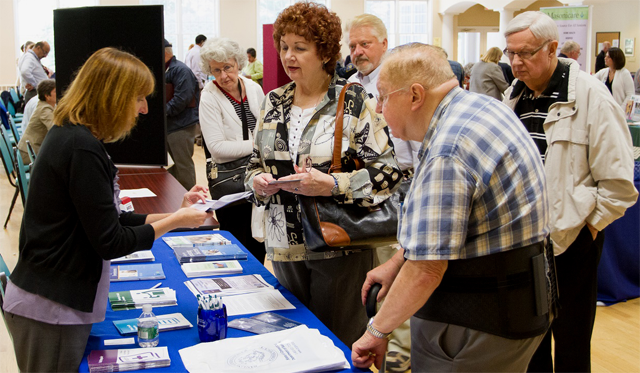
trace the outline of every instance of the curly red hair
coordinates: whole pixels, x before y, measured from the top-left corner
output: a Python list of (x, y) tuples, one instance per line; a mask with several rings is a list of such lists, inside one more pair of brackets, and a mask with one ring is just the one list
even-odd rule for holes
[(321, 60), (329, 60), (324, 66), (324, 70), (330, 75), (334, 74), (340, 48), (340, 42), (342, 34), (341, 21), (335, 12), (331, 12), (323, 5), (311, 2), (299, 2), (283, 10), (278, 16), (274, 24), (273, 37), (276, 48), (280, 54), (280, 41), (283, 35), (290, 33), (303, 37), (308, 41), (315, 43), (318, 55)]

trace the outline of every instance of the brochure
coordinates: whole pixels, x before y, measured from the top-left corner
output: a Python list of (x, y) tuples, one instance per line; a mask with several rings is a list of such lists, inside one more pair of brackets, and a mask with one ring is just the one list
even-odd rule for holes
[(206, 246), (184, 247), (177, 247), (173, 249), (176, 256), (180, 263), (185, 263), (211, 261), (240, 260), (247, 260), (247, 255), (237, 244), (231, 244), (229, 245), (214, 245)]
[(151, 304), (154, 308), (159, 307), (177, 305), (176, 292), (169, 288), (158, 288), (156, 289), (126, 290), (120, 291), (109, 292), (109, 301), (114, 311), (134, 309), (141, 309), (143, 304)]
[(201, 343), (178, 351), (186, 368), (190, 373), (213, 372), (245, 372), (276, 373), (309, 372), (319, 372), (351, 368), (342, 351), (334, 345), (333, 341), (327, 337), (320, 334), (318, 330), (302, 325), (291, 329), (241, 338), (230, 338), (208, 343)]
[(144, 280), (166, 279), (161, 263), (155, 263), (153, 264), (131, 264), (110, 266), (110, 281), (113, 282), (127, 281)]
[[(156, 315), (159, 325), (159, 332), (173, 330), (191, 328), (193, 325), (180, 313), (170, 313), (172, 314)], [(138, 319), (115, 320), (113, 322), (121, 335), (136, 334), (137, 332), (137, 327)]]
[(160, 367), (169, 367), (171, 364), (167, 346), (163, 347), (104, 350), (95, 350), (91, 351), (87, 358), (90, 373), (114, 372), (153, 368)]
[(188, 278), (199, 277), (203, 277), (217, 275), (224, 275), (229, 274), (242, 273), (242, 267), (238, 261), (219, 261), (215, 262), (203, 262), (185, 263), (181, 265), (182, 270)]
[(259, 275), (245, 275), (241, 276), (216, 278), (211, 278), (195, 279), (186, 281), (185, 285), (191, 290), (194, 295), (205, 295), (209, 294), (228, 295), (248, 293), (275, 289), (270, 285)]
[(225, 238), (221, 234), (215, 233), (217, 234), (196, 235), (174, 236), (166, 237), (162, 237), (163, 241), (168, 244), (171, 248), (182, 247), (208, 246), (215, 245), (230, 245), (231, 241)]
[(206, 202), (199, 201), (199, 202), (192, 205), (190, 207), (203, 211), (211, 211), (216, 210), (236, 201), (247, 198), (252, 195), (252, 192), (241, 192), (237, 193), (226, 195), (217, 200), (206, 200)]
[(110, 260), (112, 264), (122, 263), (143, 262), (152, 262), (156, 260), (151, 250), (143, 250), (118, 258)]

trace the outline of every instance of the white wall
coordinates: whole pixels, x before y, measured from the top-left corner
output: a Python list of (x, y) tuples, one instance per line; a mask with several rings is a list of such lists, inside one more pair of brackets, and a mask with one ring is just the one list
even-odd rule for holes
[(595, 41), (596, 32), (620, 32), (620, 43), (623, 44), (625, 38), (635, 38), (635, 57), (626, 57), (626, 68), (630, 71), (634, 73), (640, 68), (640, 20), (640, 1), (636, 0), (616, 0), (606, 4), (602, 3), (594, 4), (592, 12), (593, 18), (592, 29), (592, 33), (591, 37), (593, 41), (591, 47), (594, 51), (592, 55), (592, 64), (590, 72), (594, 70), (595, 63)]

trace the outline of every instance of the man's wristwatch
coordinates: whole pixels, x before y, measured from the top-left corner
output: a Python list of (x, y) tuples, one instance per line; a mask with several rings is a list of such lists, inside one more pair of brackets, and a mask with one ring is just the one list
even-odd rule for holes
[(373, 324), (374, 319), (372, 316), (369, 321), (367, 325), (367, 331), (373, 335), (374, 337), (382, 339), (388, 338), (391, 333), (392, 332), (387, 333), (383, 333), (374, 328), (372, 324)]

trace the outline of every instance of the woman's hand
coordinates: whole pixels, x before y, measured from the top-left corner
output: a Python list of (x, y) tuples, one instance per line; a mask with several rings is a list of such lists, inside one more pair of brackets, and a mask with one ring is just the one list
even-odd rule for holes
[(269, 173), (262, 173), (255, 176), (253, 180), (253, 189), (255, 193), (263, 198), (270, 196), (277, 193), (281, 189), (279, 185), (269, 185), (269, 182), (274, 181), (273, 175)]
[(295, 194), (299, 194), (307, 196), (332, 196), (331, 191), (335, 185), (335, 179), (331, 176), (320, 171), (314, 168), (307, 169), (294, 165), (296, 174), (285, 176), (278, 179), (279, 180), (301, 180), (296, 182), (281, 184), (281, 189)]
[(191, 206), (199, 201), (206, 202), (207, 192), (208, 194), (208, 188), (200, 185), (195, 185), (192, 189), (185, 194), (181, 206), (182, 208)]

